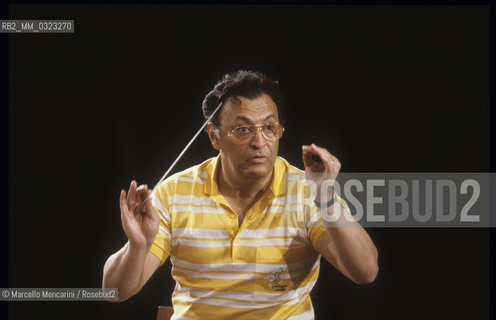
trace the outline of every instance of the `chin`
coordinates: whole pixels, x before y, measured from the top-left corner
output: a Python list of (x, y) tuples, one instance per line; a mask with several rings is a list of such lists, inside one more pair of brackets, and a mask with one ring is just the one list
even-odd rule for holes
[(250, 168), (247, 170), (245, 170), (245, 176), (252, 178), (261, 178), (265, 177), (271, 173), (271, 168), (267, 168), (266, 166), (258, 166), (260, 167)]
[(267, 176), (267, 173), (251, 172), (249, 172), (244, 175), (248, 177), (249, 178), (255, 178), (253, 179), (263, 178)]

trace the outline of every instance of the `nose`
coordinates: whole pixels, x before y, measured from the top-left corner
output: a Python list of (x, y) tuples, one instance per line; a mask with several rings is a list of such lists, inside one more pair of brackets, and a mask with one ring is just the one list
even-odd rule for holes
[(266, 141), (262, 134), (261, 129), (262, 128), (253, 128), (256, 130), (254, 130), (252, 138), (250, 142), (250, 146), (255, 149), (259, 149), (264, 147), (266, 142)]

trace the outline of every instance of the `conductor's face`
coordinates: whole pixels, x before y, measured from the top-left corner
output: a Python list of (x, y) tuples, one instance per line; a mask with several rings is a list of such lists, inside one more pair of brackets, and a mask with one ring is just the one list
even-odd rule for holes
[(271, 97), (264, 93), (256, 99), (250, 99), (240, 96), (236, 98), (227, 99), (222, 108), (219, 117), (220, 128), (216, 128), (220, 131), (219, 137), (210, 131), (210, 137), (214, 148), (220, 151), (223, 171), (234, 179), (248, 181), (253, 179), (268, 178), (272, 173), (274, 163), (277, 157), (279, 138), (283, 128), (278, 126), (279, 120), (277, 107)]

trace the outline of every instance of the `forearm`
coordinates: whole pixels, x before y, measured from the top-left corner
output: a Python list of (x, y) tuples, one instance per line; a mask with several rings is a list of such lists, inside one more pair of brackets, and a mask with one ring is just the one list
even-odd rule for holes
[[(307, 180), (312, 193), (315, 197), (315, 204), (320, 208), (320, 215), (327, 229), (320, 237), (317, 243), (317, 251), (329, 262), (344, 274), (357, 283), (368, 283), (373, 282), (378, 272), (377, 250), (367, 233), (354, 219), (346, 205), (334, 194), (333, 185), (341, 168), (341, 162), (326, 149), (313, 144), (309, 146), (302, 146), (302, 154)], [(318, 156), (320, 160), (315, 160), (311, 156)], [(331, 195), (326, 194), (331, 186)]]
[[(328, 210), (323, 213), (329, 215), (326, 217), (339, 217), (336, 219), (324, 219), (327, 228), (327, 232), (329, 239), (327, 243), (327, 250), (334, 258), (336, 267), (356, 283), (369, 283), (373, 282), (378, 272), (378, 252), (370, 237), (362, 226), (356, 222), (349, 211), (339, 202), (329, 208), (321, 210)], [(337, 212), (334, 210), (339, 210), (336, 215), (332, 216)]]
[(111, 256), (109, 258), (105, 264), (102, 286), (104, 288), (118, 288), (119, 301), (125, 300), (137, 293), (140, 288), (140, 282), (143, 272), (145, 260), (147, 253), (146, 248), (137, 248), (133, 246), (128, 242), (125, 246)]

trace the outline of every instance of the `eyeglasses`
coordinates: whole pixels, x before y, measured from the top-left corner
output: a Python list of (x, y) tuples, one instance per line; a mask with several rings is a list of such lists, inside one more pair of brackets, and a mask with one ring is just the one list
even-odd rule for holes
[(240, 145), (246, 144), (250, 142), (255, 135), (257, 129), (259, 131), (263, 134), (262, 135), (266, 141), (273, 142), (280, 138), (284, 132), (284, 128), (281, 124), (277, 123), (266, 123), (268, 124), (248, 125), (244, 125), (238, 126), (230, 130), (226, 130), (228, 136), (230, 136), (235, 144)]

